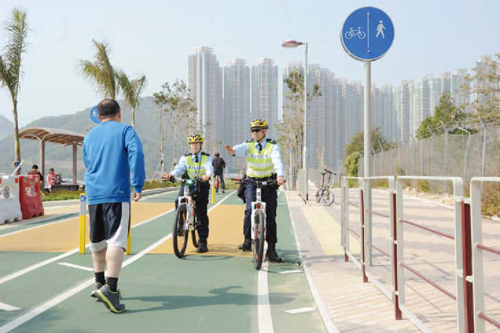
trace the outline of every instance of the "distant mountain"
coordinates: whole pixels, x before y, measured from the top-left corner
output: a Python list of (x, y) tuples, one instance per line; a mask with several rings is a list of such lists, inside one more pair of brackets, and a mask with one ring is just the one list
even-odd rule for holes
[[(147, 178), (151, 177), (157, 168), (160, 158), (159, 150), (160, 144), (159, 126), (160, 122), (159, 114), (155, 111), (156, 105), (151, 97), (146, 97), (141, 100), (141, 105), (136, 111), (136, 130), (140, 137), (143, 144), (146, 160)], [(44, 117), (30, 123), (25, 127), (45, 127), (63, 129), (85, 134), (95, 126), (89, 119), (90, 107), (74, 114), (59, 116)], [(50, 143), (46, 143), (46, 173), (52, 166), (58, 173), (62, 172), (64, 178), (72, 178), (72, 148)], [(39, 164), (39, 143), (36, 141), (21, 139), (21, 156), (23, 161), (23, 171), (25, 172), (30, 169), (32, 164)], [(12, 162), (14, 158), (14, 146), (13, 139), (10, 135), (0, 139), (0, 172), (12, 171)], [(172, 149), (171, 136), (169, 135), (166, 142), (165, 163), (167, 171), (172, 166)], [(122, 108), (122, 122), (130, 124), (131, 110), (123, 101), (119, 101)], [(83, 180), (85, 170), (83, 162), (81, 146), (78, 150), (78, 179)], [(186, 139), (182, 133), (178, 139), (178, 154), (187, 152)], [(5, 123), (1, 118), (0, 125)], [(171, 125), (166, 127), (171, 130)]]
[(14, 123), (9, 120), (5, 117), (0, 115), (0, 136), (2, 136), (2, 134), (9, 134), (14, 132)]

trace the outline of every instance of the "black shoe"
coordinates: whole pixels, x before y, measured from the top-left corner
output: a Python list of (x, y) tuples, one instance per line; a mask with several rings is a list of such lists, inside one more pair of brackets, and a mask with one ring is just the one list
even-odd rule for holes
[(199, 243), (199, 245), (197, 249), (197, 253), (204, 253), (208, 252), (208, 250), (207, 243)]
[(251, 239), (247, 238), (246, 237), (244, 241), (239, 247), (239, 249), (245, 251), (251, 251)]
[(268, 244), (268, 247), (265, 258), (269, 260), (271, 262), (276, 262), (280, 263), (283, 262), (282, 258), (280, 258), (275, 249), (275, 244)]

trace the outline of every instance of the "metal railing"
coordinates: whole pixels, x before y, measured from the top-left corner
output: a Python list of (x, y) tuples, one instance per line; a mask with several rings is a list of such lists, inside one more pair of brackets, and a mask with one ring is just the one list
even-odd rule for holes
[[(364, 223), (362, 214), (363, 192), (363, 179), (360, 177), (343, 177), (341, 181), (341, 195), (342, 205), (341, 214), (342, 234), (341, 241), (344, 247), (345, 261), (349, 261), (350, 258), (360, 270), (361, 268), (363, 272), (363, 280), (367, 280), (365, 273), (363, 262), (364, 248), (363, 235)], [(360, 209), (360, 232), (359, 234), (350, 227), (349, 206), (352, 206)], [(360, 204), (356, 205), (349, 202), (349, 180), (357, 180), (360, 200)], [(360, 260), (351, 252), (350, 245), (350, 235), (351, 231), (360, 241)]]
[(473, 177), (470, 182), (471, 198), (471, 209), (472, 237), (471, 241), (472, 253), (472, 270), (465, 274), (464, 283), (471, 287), (473, 295), (470, 295), (470, 291), (466, 296), (471, 300), (473, 299), (473, 317), (475, 331), (480, 333), (485, 332), (485, 321), (500, 329), (500, 322), (496, 321), (492, 318), (485, 314), (484, 295), (483, 250), (493, 254), (500, 255), (500, 250), (487, 246), (482, 243), (482, 218), (481, 214), (482, 186), (483, 182), (493, 182), (500, 183), (500, 177)]
[[(462, 227), (463, 205), (463, 183), (461, 178), (457, 177), (441, 177), (407, 176), (402, 176), (397, 178), (396, 183), (397, 226), (397, 250), (398, 266), (408, 270), (435, 288), (451, 298), (457, 300), (457, 323), (459, 332), (464, 332), (465, 328), (464, 307), (462, 306), (464, 301), (464, 287), (462, 281), (463, 261)], [(456, 290), (456, 296), (455, 296), (426, 277), (413, 268), (405, 264), (404, 259), (404, 224), (416, 226), (433, 234), (451, 239), (455, 241)], [(436, 230), (426, 227), (421, 226), (417, 223), (410, 221), (404, 219), (403, 190), (403, 182), (406, 180), (417, 180), (448, 181), (453, 183), (454, 205), (454, 236), (445, 234)], [(405, 298), (405, 278), (404, 269), (399, 269), (397, 279), (399, 299), (399, 306), (402, 312), (418, 327), (423, 331), (430, 332), (430, 331), (421, 320), (406, 307)]]

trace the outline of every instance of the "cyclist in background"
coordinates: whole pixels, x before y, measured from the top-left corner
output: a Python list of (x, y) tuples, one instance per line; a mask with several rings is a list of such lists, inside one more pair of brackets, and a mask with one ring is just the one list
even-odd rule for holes
[[(209, 193), (210, 187), (209, 180), (213, 173), (212, 160), (209, 154), (202, 152), (202, 145), (204, 140), (201, 134), (192, 134), (187, 139), (191, 152), (190, 154), (185, 154), (181, 157), (173, 170), (162, 178), (168, 180), (172, 178), (180, 178), (185, 175), (190, 179), (200, 178), (199, 188), (190, 188), (192, 196), (196, 203), (196, 213), (199, 223), (198, 229), (199, 245), (197, 251), (199, 253), (203, 253), (208, 251), (207, 241), (209, 234), (209, 219), (207, 213), (207, 207), (209, 199)], [(184, 196), (184, 183), (180, 189), (178, 196)], [(176, 209), (178, 204), (176, 200)]]
[[(262, 119), (255, 119), (250, 124), (252, 139), (233, 147), (226, 144), (225, 147), (226, 151), (233, 156), (246, 156), (247, 165), (246, 176), (252, 178), (260, 180), (273, 179), (277, 179), (278, 185), (283, 185), (285, 182), (283, 165), (279, 146), (276, 141), (266, 138), (267, 131), (269, 127), (266, 121)], [(265, 256), (272, 262), (282, 262), (276, 251), (277, 235), (276, 213), (277, 207), (277, 188), (267, 188), (262, 191), (262, 201), (266, 203), (266, 240), (268, 244), (268, 249)], [(239, 248), (244, 251), (251, 251), (251, 203), (256, 200), (256, 187), (252, 184), (248, 184), (244, 192), (245, 196), (246, 206), (243, 231), (244, 235), (244, 241)]]
[(219, 176), (221, 184), (222, 192), (223, 193), (225, 193), (225, 183), (224, 179), (223, 172), (226, 167), (225, 161), (220, 157), (220, 153), (216, 152), (218, 153), (214, 153), (215, 157), (212, 162), (214, 173), (214, 177)]

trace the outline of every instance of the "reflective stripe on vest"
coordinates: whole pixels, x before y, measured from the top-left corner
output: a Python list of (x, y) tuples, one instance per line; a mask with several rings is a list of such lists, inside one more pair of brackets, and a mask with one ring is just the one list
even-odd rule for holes
[(187, 168), (187, 174), (190, 179), (193, 179), (197, 177), (201, 177), (206, 175), (206, 169), (207, 171), (206, 162), (209, 156), (205, 155), (202, 155), (201, 160), (200, 162), (196, 163), (194, 161), (194, 157), (195, 156), (191, 155), (186, 158)]
[(247, 169), (246, 173), (248, 177), (261, 178), (270, 177), (274, 172), (274, 165), (272, 161), (271, 155), (274, 144), (267, 142), (265, 146), (260, 153), (255, 145), (255, 142), (248, 142), (248, 153), (246, 157), (247, 165)]

